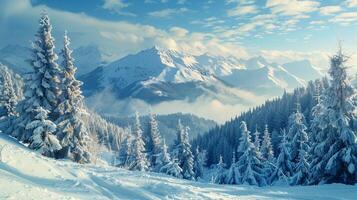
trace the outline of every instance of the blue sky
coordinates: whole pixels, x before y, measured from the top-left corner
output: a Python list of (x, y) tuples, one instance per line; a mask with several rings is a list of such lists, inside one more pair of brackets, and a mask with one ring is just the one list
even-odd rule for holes
[(1, 47), (9, 43), (18, 43), (28, 45), (28, 41), (32, 39), (37, 25), (37, 20), (42, 9), (48, 10), (53, 23), (55, 36), (60, 37), (64, 30), (68, 30), (75, 46), (94, 44), (98, 45), (116, 58), (155, 45), (187, 51), (197, 54), (205, 52), (222, 55), (232, 55), (244, 57), (260, 54), (278, 59), (300, 58), (306, 56), (315, 60), (316, 64), (320, 63), (318, 56), (324, 59), (335, 50), (338, 41), (342, 39), (345, 49), (352, 55), (357, 54), (357, 0), (256, 0), (130, 0), (0, 0), (0, 25), (6, 28), (0, 30), (1, 38), (11, 38), (0, 42)]

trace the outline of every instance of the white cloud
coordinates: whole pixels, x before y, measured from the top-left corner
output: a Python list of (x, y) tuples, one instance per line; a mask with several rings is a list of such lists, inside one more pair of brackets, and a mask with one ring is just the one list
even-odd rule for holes
[(324, 6), (326, 7), (321, 7), (320, 10), (320, 14), (323, 15), (331, 15), (342, 11), (342, 8), (339, 6)]
[(128, 7), (129, 5), (129, 4), (124, 2), (124, 0), (104, 0), (104, 4), (103, 4), (102, 8), (112, 11), (116, 12), (117, 14), (129, 16), (137, 16), (134, 13), (128, 12), (123, 11), (123, 9)]
[(335, 16), (335, 17), (330, 20), (331, 22), (338, 23), (342, 25), (350, 25), (352, 23), (357, 22), (357, 12), (345, 12), (340, 14)]
[(288, 16), (299, 15), (312, 12), (318, 10), (320, 3), (316, 1), (312, 0), (267, 0), (266, 5), (266, 7), (270, 8), (272, 12), (272, 13), (284, 15)]
[(148, 14), (153, 17), (164, 18), (168, 18), (175, 14), (178, 14), (183, 13), (188, 11), (188, 9), (186, 8), (180, 8), (176, 9), (170, 8), (169, 9), (165, 9), (157, 11), (149, 12)]
[(357, 7), (357, 0), (346, 0), (346, 2), (345, 2), (348, 7)]
[(228, 16), (241, 16), (250, 14), (254, 14), (258, 13), (258, 9), (254, 6), (253, 5), (243, 6), (238, 5), (236, 8), (228, 10), (227, 12)]

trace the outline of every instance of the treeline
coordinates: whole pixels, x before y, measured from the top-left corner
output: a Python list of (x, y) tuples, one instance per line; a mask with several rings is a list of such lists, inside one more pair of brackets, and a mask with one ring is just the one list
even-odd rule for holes
[[(326, 78), (309, 83), (308, 87), (296, 89), (292, 94), (285, 93), (282, 97), (267, 102), (263, 105), (247, 112), (221, 126), (214, 129), (193, 141), (193, 147), (201, 146), (207, 151), (208, 164), (217, 169), (211, 180), (217, 183), (263, 185), (272, 184), (281, 181), (294, 185), (299, 185), (329, 183), (338, 183), (355, 184), (357, 180), (357, 124), (356, 117), (357, 94), (347, 75), (345, 63), (348, 58), (340, 51), (330, 59), (329, 79)], [(250, 125), (249, 130), (246, 123)], [(263, 134), (259, 133), (263, 130)]]

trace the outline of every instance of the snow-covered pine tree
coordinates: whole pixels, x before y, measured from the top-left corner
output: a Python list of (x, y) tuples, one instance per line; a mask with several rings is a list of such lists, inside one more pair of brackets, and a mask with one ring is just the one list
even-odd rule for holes
[(160, 167), (158, 172), (167, 174), (178, 178), (182, 178), (182, 170), (178, 163), (177, 159), (175, 159), (171, 160), (170, 156), (167, 150), (168, 148), (166, 144), (165, 140), (163, 140), (162, 152), (160, 154), (157, 160), (156, 166), (157, 168)]
[(199, 176), (201, 179), (204, 174), (204, 168), (206, 164), (207, 159), (206, 154), (206, 150), (204, 150), (200, 151), (198, 145), (195, 151), (194, 168), (195, 178), (197, 179)]
[(145, 145), (142, 134), (143, 132), (141, 128), (140, 120), (139, 115), (140, 114), (136, 113), (136, 120), (133, 133), (134, 137), (132, 143), (132, 148), (131, 152), (132, 160), (129, 167), (130, 170), (147, 171), (149, 167), (149, 163), (147, 159), (145, 149)]
[(162, 173), (165, 173), (172, 176), (179, 178), (182, 178), (182, 168), (180, 167), (178, 162), (177, 159), (174, 159), (168, 163), (160, 169), (161, 174)]
[(286, 129), (282, 130), (282, 138), (281, 142), (279, 146), (280, 152), (276, 160), (276, 161), (273, 172), (270, 177), (270, 183), (275, 183), (273, 182), (278, 181), (282, 180), (288, 183), (290, 177), (293, 173), (293, 165), (290, 160), (291, 160), (290, 156), (289, 143), (287, 140), (286, 131), (284, 130)]
[(309, 138), (309, 142), (311, 146), (311, 151), (313, 151), (314, 147), (313, 145), (316, 144), (316, 138), (317, 134), (321, 131), (319, 127), (319, 124), (320, 118), (323, 108), (321, 96), (321, 85), (320, 80), (317, 80), (315, 83), (315, 99), (316, 103), (314, 107), (312, 108), (311, 112), (312, 114), (311, 115), (312, 119), (311, 119), (309, 131), (310, 133)]
[(240, 142), (238, 147), (238, 151), (243, 155), (239, 157), (238, 163), (238, 168), (240, 176), (239, 184), (245, 184), (262, 186), (266, 185), (266, 180), (264, 172), (264, 167), (262, 163), (261, 157), (258, 152), (251, 140), (250, 132), (248, 131), (246, 123), (242, 120), (240, 128), (241, 128), (241, 135)]
[(261, 143), (260, 136), (260, 132), (258, 130), (257, 124), (255, 130), (255, 131), (253, 135), (254, 135), (254, 145), (258, 150), (259, 152), (260, 150)]
[(128, 135), (121, 144), (120, 146), (118, 158), (118, 166), (126, 168), (129, 167), (132, 160), (129, 160), (132, 158), (131, 153), (132, 148), (131, 150), (132, 139), (131, 135)]
[[(160, 148), (160, 152), (155, 160), (155, 165), (154, 171), (159, 172), (160, 172), (162, 168), (166, 165), (171, 162), (171, 160), (170, 156), (168, 152), (168, 147), (167, 147), (165, 139), (164, 138), (162, 146)], [(165, 173), (167, 172), (162, 172)]]
[(290, 142), (289, 146), (290, 148), (290, 158), (292, 163), (295, 164), (299, 162), (299, 153), (301, 146), (301, 142), (302, 142), (308, 146), (303, 145), (305, 151), (309, 151), (308, 140), (308, 136), (307, 131), (306, 133), (307, 128), (304, 123), (305, 119), (303, 114), (300, 111), (300, 106), (301, 105), (297, 104), (297, 108), (295, 112), (289, 117), (289, 129), (288, 133), (287, 138)]
[(61, 90), (60, 89), (60, 68), (56, 62), (57, 58), (55, 51), (54, 39), (51, 34), (52, 28), (49, 17), (46, 13), (43, 13), (39, 21), (40, 26), (36, 35), (36, 39), (32, 44), (32, 58), (30, 62), (33, 70), (25, 77), (25, 90), (24, 94), (25, 98), (21, 106), (21, 110), (20, 117), (14, 121), (14, 125), (7, 132), (25, 143), (32, 137), (32, 132), (26, 129), (27, 124), (36, 118), (33, 114), (33, 110), (38, 107), (42, 107), (50, 112), (49, 118), (52, 122), (56, 120), (56, 116), (52, 116), (54, 110), (57, 106)]
[(32, 132), (34, 132), (33, 133), (30, 139), (29, 147), (32, 149), (38, 150), (41, 154), (46, 155), (44, 156), (54, 157), (55, 152), (60, 149), (61, 149), (61, 146), (54, 133), (56, 130), (56, 126), (52, 121), (48, 120), (48, 115), (49, 111), (41, 107), (37, 107), (37, 108), (33, 110), (35, 118), (34, 120), (30, 122), (26, 125), (26, 129)]
[(182, 156), (179, 161), (180, 161), (181, 165), (180, 166), (182, 169), (183, 178), (185, 179), (189, 179), (191, 180), (195, 178), (195, 175), (193, 170), (194, 160), (193, 154), (191, 150), (191, 146), (189, 142), (188, 134), (189, 130), (189, 127), (186, 127), (184, 133), (184, 134), (182, 137), (182, 145), (181, 143), (182, 150), (181, 148), (182, 155), (181, 153)]
[(232, 157), (232, 162), (230, 167), (227, 173), (226, 180), (225, 182), (228, 184), (239, 184), (240, 182), (240, 175), (238, 167), (238, 163), (236, 161), (236, 157), (235, 152), (233, 152)]
[(274, 155), (273, 148), (271, 142), (271, 137), (269, 131), (268, 126), (266, 123), (265, 128), (263, 135), (263, 140), (260, 149), (261, 154), (263, 159), (272, 162), (274, 159)]
[(59, 118), (56, 120), (57, 128), (57, 132), (56, 134), (63, 148), (57, 156), (60, 158), (70, 158), (76, 162), (85, 163), (90, 162), (90, 154), (88, 150), (89, 134), (85, 128), (81, 116), (87, 114), (83, 105), (83, 98), (80, 87), (83, 84), (75, 78), (76, 67), (74, 65), (74, 60), (72, 57), (72, 51), (69, 46), (70, 44), (70, 39), (65, 31), (64, 38), (64, 45), (61, 54), (63, 57), (62, 69), (63, 73), (61, 85), (62, 92), (60, 97), (58, 106), (54, 111), (59, 114)]
[(173, 144), (171, 153), (172, 157), (178, 160), (180, 160), (179, 157), (182, 157), (182, 139), (185, 130), (183, 124), (182, 126), (181, 121), (179, 118), (177, 128), (176, 139), (174, 140), (174, 144)]
[(158, 168), (154, 165), (157, 163), (157, 159), (162, 150), (161, 142), (161, 138), (159, 130), (157, 121), (154, 114), (150, 114), (149, 129), (149, 137), (147, 147), (148, 160), (149, 160), (151, 168), (153, 169)]
[(329, 68), (330, 82), (329, 87), (323, 92), (322, 104), (324, 108), (319, 117), (319, 127), (321, 130), (316, 137), (316, 143), (318, 143), (314, 148), (311, 166), (312, 175), (311, 178), (311, 183), (340, 183), (353, 184), (357, 183), (357, 131), (353, 124), (356, 123), (356, 107), (353, 103), (353, 98), (356, 94), (355, 90), (348, 79), (345, 63), (347, 59), (340, 48), (340, 51), (330, 59), (330, 70)]
[(5, 115), (8, 119), (17, 115), (16, 108), (18, 101), (17, 97), (12, 80), (12, 77), (10, 73), (8, 68), (0, 63), (0, 67), (1, 71), (0, 76), (1, 74), (1, 83), (0, 100), (0, 104), (5, 110)]
[(215, 170), (212, 178), (214, 183), (221, 184), (225, 184), (226, 182), (225, 183), (226, 177), (226, 165), (223, 161), (223, 159), (221, 155), (220, 154), (219, 161), (214, 168), (214, 170)]
[(307, 161), (307, 151), (304, 149), (308, 149), (308, 145), (305, 136), (301, 134), (300, 137), (301, 137), (299, 141), (300, 141), (300, 145), (298, 159), (299, 160), (298, 163), (296, 163), (293, 176), (291, 178), (290, 184), (293, 185), (305, 185), (309, 183), (309, 167), (310, 167)]

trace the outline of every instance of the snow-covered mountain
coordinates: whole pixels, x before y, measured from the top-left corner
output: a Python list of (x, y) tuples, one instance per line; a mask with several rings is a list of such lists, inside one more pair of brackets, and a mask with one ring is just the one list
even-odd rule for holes
[[(108, 88), (121, 98), (132, 97), (142, 99), (150, 103), (160, 102), (170, 100), (180, 100), (184, 99), (193, 100), (200, 96), (205, 95), (227, 102), (241, 102), (247, 99), (242, 95), (242, 91), (245, 91), (260, 95), (273, 96), (279, 95), (285, 89), (289, 90), (299, 86), (304, 86), (308, 81), (320, 77), (319, 72), (311, 65), (309, 61), (301, 61), (289, 63), (282, 65), (274, 63), (270, 63), (260, 56), (245, 60), (229, 57), (214, 56), (207, 54), (196, 56), (185, 53), (153, 47), (154, 48), (143, 50), (136, 54), (127, 56), (95, 70), (83, 76), (85, 94), (89, 96), (97, 92)], [(305, 76), (301, 69), (308, 72), (310, 76)]]
[[(31, 49), (29, 48), (18, 45), (8, 45), (1, 49), (0, 50), (0, 62), (6, 65), (11, 68), (15, 72), (21, 74), (28, 72), (32, 69), (29, 64), (27, 60), (31, 58)], [(78, 69), (78, 75), (84, 74), (92, 71), (98, 67), (105, 64), (103, 56), (103, 53), (99, 50), (98, 46), (92, 45), (82, 46), (78, 48), (73, 51), (73, 56), (75, 59), (75, 63)], [(59, 64), (61, 61), (61, 56), (59, 56)], [(59, 48), (57, 48), (58, 53), (60, 52)]]

